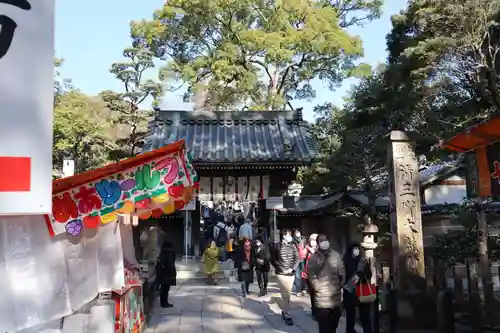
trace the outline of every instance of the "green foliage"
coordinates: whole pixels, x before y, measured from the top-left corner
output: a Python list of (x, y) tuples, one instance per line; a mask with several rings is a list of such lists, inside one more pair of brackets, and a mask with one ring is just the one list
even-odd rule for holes
[[(432, 237), (433, 254), (435, 258), (445, 265), (451, 267), (457, 264), (465, 264), (466, 260), (471, 258), (475, 258), (479, 256), (477, 239), (478, 235), (478, 231), (477, 214), (471, 205), (456, 205), (450, 212), (452, 225), (460, 227), (441, 234), (434, 234)], [(490, 235), (487, 242), (490, 261), (494, 262), (500, 259), (500, 236), (498, 233), (498, 228), (489, 223)], [(498, 213), (487, 213), (488, 219), (498, 219)]]
[(147, 130), (147, 125), (148, 119), (151, 115), (151, 110), (141, 110), (141, 105), (151, 99), (153, 107), (159, 106), (159, 101), (162, 91), (160, 84), (150, 79), (144, 79), (144, 76), (148, 70), (155, 67), (153, 54), (149, 51), (139, 46), (134, 46), (123, 51), (123, 55), (126, 60), (122, 62), (113, 63), (111, 67), (110, 72), (119, 80), (123, 83), (124, 92), (119, 93), (111, 91), (104, 91), (99, 96), (106, 102), (107, 106), (112, 112), (114, 128), (113, 129), (113, 135), (115, 139), (116, 148), (110, 152), (110, 158), (115, 161), (135, 155), (139, 150), (143, 143)]
[[(350, 91), (342, 112), (344, 116), (340, 119), (331, 120), (342, 124), (340, 133), (330, 133), (337, 143), (336, 147), (320, 146), (326, 157), (322, 163), (300, 173), (305, 187), (317, 192), (348, 186), (364, 188), (372, 198), (375, 194), (378, 185), (371, 180), (384, 177), (377, 175), (384, 172), (385, 158), (383, 136), (395, 129), (417, 133), (421, 136), (417, 143), (425, 148), (455, 134), (468, 126), (498, 111), (498, 95), (499, 77), (497, 67), (500, 48), (499, 33), (499, 1), (480, 2), (472, 0), (433, 1), (413, 0), (408, 3), (407, 9), (392, 17), (393, 28), (387, 37), (388, 62), (379, 68), (373, 75), (362, 80)], [(449, 152), (427, 152), (429, 161), (449, 158)], [(323, 119), (318, 119), (317, 126), (313, 127), (314, 131), (324, 136)], [(318, 188), (315, 183), (332, 185)]]
[[(349, 98), (343, 109), (327, 104), (315, 108), (317, 118), (315, 123), (312, 127), (313, 135), (320, 143), (319, 147), (324, 156), (322, 161), (308, 169), (301, 171), (300, 180), (303, 184), (305, 193), (317, 194), (323, 192), (337, 191), (348, 188), (357, 188), (362, 187), (374, 195), (376, 189), (372, 179), (385, 166), (385, 147), (382, 143), (383, 136), (387, 134), (390, 129), (388, 119), (377, 115), (383, 106), (371, 100), (372, 96), (376, 89), (380, 89), (382, 75), (377, 73), (364, 79), (351, 90)], [(321, 183), (321, 188), (315, 185)]]
[(75, 165), (75, 173), (101, 166), (107, 162), (107, 155), (113, 144), (108, 134), (109, 130), (109, 111), (99, 98), (85, 95), (72, 87), (70, 81), (61, 77), (60, 69), (63, 64), (63, 59), (54, 58), (55, 67), (54, 80), (54, 106), (53, 153), (52, 157), (55, 178), (61, 175), (64, 158), (73, 158)]
[(105, 164), (107, 160), (107, 155), (113, 144), (107, 134), (109, 122), (102, 117), (105, 107), (100, 100), (85, 95), (75, 90), (72, 90), (60, 96), (54, 110), (54, 132), (53, 155), (54, 170), (61, 171), (64, 157), (69, 157), (73, 158), (75, 165), (75, 173), (77, 173), (101, 166)]
[(205, 96), (196, 102), (213, 109), (249, 108), (260, 110), (280, 109), (290, 107), (293, 100), (310, 100), (316, 96), (312, 84), (313, 79), (323, 80), (333, 91), (346, 77), (367, 75), (370, 71), (369, 66), (356, 64), (356, 60), (363, 54), (360, 37), (348, 35), (345, 28), (379, 17), (381, 0), (371, 1), (350, 0), (346, 1), (310, 1), (304, 0), (278, 1), (256, 0), (216, 0), (212, 1), (190, 0), (171, 0), (154, 13), (153, 20), (133, 23), (132, 34), (137, 44), (146, 45), (160, 57), (169, 59), (161, 74), (162, 79), (171, 84), (175, 81), (187, 86), (186, 100), (192, 100), (194, 96)]

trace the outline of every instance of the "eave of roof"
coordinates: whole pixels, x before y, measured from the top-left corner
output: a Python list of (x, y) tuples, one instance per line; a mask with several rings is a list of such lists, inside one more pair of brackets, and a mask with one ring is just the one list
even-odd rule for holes
[(452, 151), (461, 152), (465, 152), (472, 151), (495, 142), (500, 141), (500, 117), (492, 118), (482, 123), (469, 128), (465, 131), (452, 137), (452, 138), (441, 143), (441, 147)]
[(320, 157), (310, 131), (308, 123), (302, 119), (302, 111), (244, 111), (240, 112), (228, 111), (157, 111), (155, 118), (150, 124), (149, 133), (144, 150), (151, 150), (168, 142), (182, 138), (186, 140), (186, 145), (191, 151), (194, 164), (207, 167), (239, 165), (270, 165), (274, 164), (305, 165), (312, 163)]

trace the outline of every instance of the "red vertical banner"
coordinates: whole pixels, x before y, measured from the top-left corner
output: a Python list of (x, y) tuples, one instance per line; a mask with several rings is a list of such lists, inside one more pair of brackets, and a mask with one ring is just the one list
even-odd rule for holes
[(31, 189), (31, 158), (27, 157), (0, 157), (0, 192), (29, 192)]
[(476, 150), (476, 156), (478, 172), (478, 178), (479, 196), (483, 198), (492, 196), (491, 189), (491, 174), (489, 166), (487, 152), (485, 147), (481, 147)]

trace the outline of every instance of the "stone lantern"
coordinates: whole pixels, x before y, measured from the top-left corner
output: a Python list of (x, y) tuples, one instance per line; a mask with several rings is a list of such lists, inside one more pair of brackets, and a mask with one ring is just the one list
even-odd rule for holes
[(366, 215), (365, 218), (365, 223), (362, 231), (363, 237), (363, 242), (359, 245), (364, 249), (365, 257), (371, 261), (372, 258), (374, 258), (374, 250), (378, 247), (374, 237), (378, 234), (378, 227), (374, 224), (373, 224), (370, 216)]

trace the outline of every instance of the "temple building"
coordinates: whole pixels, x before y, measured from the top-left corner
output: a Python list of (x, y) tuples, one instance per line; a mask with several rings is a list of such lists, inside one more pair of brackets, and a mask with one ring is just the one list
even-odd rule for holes
[(272, 216), (266, 206), (266, 199), (270, 197), (280, 197), (287, 194), (288, 187), (295, 179), (299, 167), (309, 165), (320, 157), (310, 133), (309, 124), (302, 118), (302, 110), (291, 111), (156, 111), (154, 118), (149, 125), (144, 151), (149, 151), (184, 138), (191, 154), (193, 164), (199, 176), (199, 192), (196, 200), (188, 210), (163, 217), (161, 221), (151, 221), (143, 224), (141, 228), (150, 228), (155, 225), (159, 225), (167, 239), (175, 240), (174, 245), (179, 254), (187, 252), (191, 255), (199, 255), (205, 225), (242, 216), (252, 220), (255, 230), (264, 229), (270, 234), (273, 229), (270, 224)]

